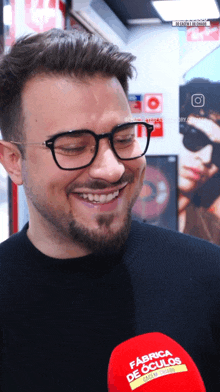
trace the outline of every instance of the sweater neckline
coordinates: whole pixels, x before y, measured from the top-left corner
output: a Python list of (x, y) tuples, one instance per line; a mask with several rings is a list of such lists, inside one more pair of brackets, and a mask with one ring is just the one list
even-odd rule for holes
[(67, 258), (63, 259), (51, 257), (43, 253), (35, 247), (28, 237), (27, 232), (29, 225), (28, 221), (24, 226), (22, 230), (17, 234), (23, 237), (24, 244), (26, 248), (30, 254), (32, 254), (35, 261), (40, 264), (44, 268), (48, 269), (53, 269), (58, 270), (62, 272), (70, 272), (74, 273), (79, 272), (86, 272), (87, 274), (98, 275), (111, 271), (115, 266), (123, 262), (124, 246), (117, 252), (114, 251), (106, 253), (94, 253), (84, 256), (73, 258)]

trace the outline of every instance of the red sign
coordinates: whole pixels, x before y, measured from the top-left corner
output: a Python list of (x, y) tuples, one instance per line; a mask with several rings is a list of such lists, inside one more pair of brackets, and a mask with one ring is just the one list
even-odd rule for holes
[(151, 137), (162, 137), (164, 133), (163, 126), (163, 119), (151, 118), (147, 118), (145, 121), (148, 123), (153, 125), (154, 127), (154, 129), (152, 133), (151, 132)]
[(144, 99), (144, 112), (147, 113), (161, 113), (162, 111), (163, 98), (162, 94), (145, 94)]
[(141, 113), (142, 111), (142, 99), (141, 95), (130, 94), (129, 97), (129, 104), (131, 112), (132, 113)]
[(59, 0), (60, 1), (52, 0), (25, 0), (25, 22), (30, 28), (36, 32), (40, 33), (41, 32), (46, 31), (52, 28), (57, 27), (57, 20), (60, 20), (60, 14), (64, 16), (65, 10), (65, 5), (63, 1)]
[(219, 23), (218, 21), (216, 22), (210, 22), (210, 26), (205, 27), (187, 27), (187, 41), (218, 41), (220, 38), (220, 30)]
[[(134, 118), (135, 121), (144, 121), (148, 123), (148, 124), (152, 124), (154, 127), (154, 129), (152, 133), (151, 132), (151, 137), (162, 137), (163, 135), (163, 119), (161, 118), (148, 118), (144, 119), (138, 118)], [(137, 128), (137, 137), (143, 137), (143, 131), (144, 129), (142, 125), (140, 123)]]

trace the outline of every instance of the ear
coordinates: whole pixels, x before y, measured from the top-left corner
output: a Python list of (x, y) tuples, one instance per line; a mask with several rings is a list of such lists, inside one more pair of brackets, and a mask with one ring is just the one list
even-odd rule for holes
[(17, 146), (13, 145), (12, 143), (1, 140), (0, 141), (0, 162), (4, 167), (13, 182), (17, 185), (21, 185), (23, 184), (22, 175), (22, 159), (21, 154)]

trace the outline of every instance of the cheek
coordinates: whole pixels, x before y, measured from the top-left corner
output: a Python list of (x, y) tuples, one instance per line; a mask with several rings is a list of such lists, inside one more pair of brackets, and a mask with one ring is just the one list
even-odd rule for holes
[(45, 170), (50, 167), (53, 162), (53, 160), (51, 152), (47, 149), (40, 146), (32, 147), (32, 146), (27, 149), (26, 154), (26, 160), (28, 163), (28, 167), (31, 167), (35, 168), (35, 171), (40, 171), (42, 167), (43, 165)]
[(54, 162), (50, 152), (41, 148), (29, 148), (27, 152), (25, 163), (25, 167), (26, 185), (27, 187), (31, 187), (33, 192), (39, 193), (40, 191), (45, 193), (48, 186), (54, 174), (56, 175), (57, 170)]
[(142, 157), (137, 160), (133, 162), (133, 167), (134, 176), (134, 180), (136, 180), (138, 184), (136, 185), (142, 186), (143, 184), (147, 164), (146, 163), (146, 158), (144, 157)]
[(144, 175), (147, 165), (147, 162), (145, 156), (141, 157), (139, 160), (138, 158), (139, 163), (138, 161), (139, 167), (139, 171), (140, 169), (141, 176)]
[(140, 158), (140, 162), (138, 162), (138, 166), (135, 168), (134, 173), (134, 181), (135, 193), (136, 197), (138, 196), (141, 191), (145, 177), (146, 169), (147, 165), (146, 163), (146, 159), (144, 156), (144, 159)]
[(31, 188), (33, 192), (38, 193), (47, 194), (47, 197), (51, 196), (51, 194), (64, 193), (66, 194), (66, 189), (70, 183), (71, 183), (81, 174), (79, 173), (62, 170), (58, 168), (52, 157), (49, 156), (50, 152), (43, 151), (40, 155), (32, 151), (27, 154), (26, 159), (23, 164), (23, 174), (25, 183), (27, 188)]
[(189, 167), (193, 167), (195, 164), (195, 153), (193, 152), (191, 152), (185, 149), (182, 149), (179, 158), (179, 169), (183, 168), (184, 166)]
[(195, 152), (191, 152), (190, 150), (186, 149), (184, 145), (183, 144), (183, 135), (181, 135), (180, 153), (179, 156), (179, 167), (181, 168), (183, 166), (188, 166), (186, 167), (192, 166), (193, 163), (195, 159)]

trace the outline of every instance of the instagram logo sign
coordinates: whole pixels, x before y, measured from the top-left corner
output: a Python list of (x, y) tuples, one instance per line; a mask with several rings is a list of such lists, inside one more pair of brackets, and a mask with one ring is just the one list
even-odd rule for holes
[(199, 93), (195, 94), (194, 93), (191, 97), (191, 103), (193, 107), (203, 107), (205, 104), (205, 96), (203, 94)]

